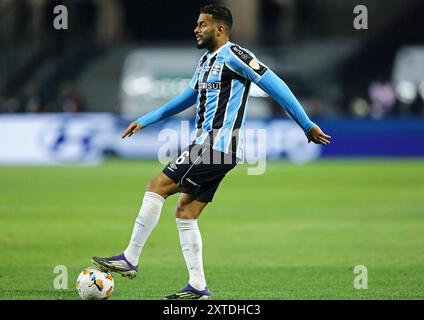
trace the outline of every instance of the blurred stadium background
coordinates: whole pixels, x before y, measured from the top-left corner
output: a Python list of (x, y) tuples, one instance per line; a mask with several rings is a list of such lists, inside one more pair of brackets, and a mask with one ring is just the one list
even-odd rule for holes
[[(267, 128), (267, 156), (274, 160), (263, 177), (247, 177), (243, 168), (239, 169), (225, 182), (202, 226), (205, 230), (207, 271), (216, 290), (224, 298), (424, 298), (423, 255), (424, 133), (424, 36), (422, 25), (423, 1), (419, 0), (242, 0), (222, 0), (233, 12), (235, 22), (231, 40), (251, 50), (285, 80), (312, 119), (333, 137), (332, 144), (324, 147), (307, 144), (302, 133), (271, 99), (255, 87), (251, 93), (247, 124), (257, 128)], [(193, 32), (200, 5), (214, 1), (62, 0), (0, 0), (0, 166), (0, 253), (11, 263), (0, 268), (0, 298), (75, 298), (75, 293), (63, 294), (52, 289), (54, 264), (67, 264), (75, 278), (90, 256), (116, 253), (127, 241), (145, 182), (163, 167), (157, 161), (157, 152), (163, 141), (157, 140), (160, 129), (179, 128), (180, 119), (193, 120), (193, 108), (173, 119), (156, 125), (123, 142), (119, 137), (130, 121), (151, 110), (175, 95), (189, 82), (201, 52), (195, 48)], [(116, 298), (157, 298), (183, 284), (184, 274), (170, 203), (164, 224), (152, 238), (152, 264), (147, 264), (143, 283), (120, 284)], [(374, 273), (368, 292), (360, 294), (352, 288), (352, 266), (365, 263)], [(360, 4), (368, 8), (368, 30), (356, 30), (353, 25), (355, 6)], [(64, 4), (68, 10), (68, 30), (55, 30), (53, 8)], [(220, 264), (221, 254), (231, 256), (237, 277), (226, 274), (227, 261)], [(259, 225), (260, 247), (249, 241), (255, 225)], [(33, 282), (19, 280), (19, 275), (33, 273)], [(226, 247), (230, 235), (238, 255)], [(232, 234), (231, 224), (239, 225), (239, 233)], [(91, 249), (83, 245), (93, 242)], [(219, 223), (228, 220), (228, 227)]]
[[(191, 78), (196, 60), (202, 54), (193, 45), (193, 27), (197, 17), (197, 8), (207, 1), (164, 2), (158, 1), (143, 3), (133, 0), (107, 1), (0, 0), (0, 69), (0, 106), (3, 149), (14, 139), (17, 147), (9, 150), (9, 156), (0, 156), (0, 163), (57, 162), (52, 156), (68, 162), (92, 161), (100, 158), (87, 153), (105, 153), (126, 157), (156, 157), (158, 145), (143, 151), (120, 145), (112, 137), (94, 142), (99, 128), (90, 128), (90, 137), (85, 133), (88, 129), (71, 115), (75, 113), (108, 113), (113, 123), (107, 132), (120, 131), (131, 120), (153, 109), (178, 93)], [(368, 29), (356, 30), (353, 26), (355, 1), (311, 0), (229, 0), (221, 2), (232, 9), (235, 20), (232, 41), (249, 48), (288, 83), (310, 116), (335, 136), (335, 144), (322, 150), (322, 156), (423, 156), (424, 74), (424, 47), (420, 14), (424, 4), (418, 0), (363, 1), (368, 10)], [(286, 118), (280, 108), (258, 88), (252, 88), (248, 118), (263, 121)], [(55, 7), (61, 4), (68, 8), (68, 30), (56, 30), (53, 25)], [(291, 153), (281, 140), (268, 141), (269, 158), (279, 158)], [(163, 126), (158, 126), (137, 139), (137, 146), (152, 139)], [(190, 120), (195, 113), (193, 108), (179, 116)], [(299, 161), (316, 159), (312, 156), (295, 156)], [(45, 118), (51, 130), (39, 129)], [(32, 146), (30, 137), (40, 137)], [(55, 113), (55, 121), (45, 115)], [(13, 125), (13, 137), (7, 135)], [(19, 137), (15, 132), (28, 132)], [(27, 149), (23, 154), (15, 149)], [(39, 130), (48, 132), (38, 135)]]

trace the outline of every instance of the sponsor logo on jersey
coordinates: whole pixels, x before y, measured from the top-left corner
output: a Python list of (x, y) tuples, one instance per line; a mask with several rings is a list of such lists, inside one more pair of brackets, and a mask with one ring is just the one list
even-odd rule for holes
[(248, 60), (250, 57), (250, 55), (236, 46), (231, 46), (231, 50), (234, 52), (244, 60)]
[(199, 82), (199, 89), (217, 90), (220, 90), (221, 88), (221, 83), (219, 82), (214, 83), (210, 82)]

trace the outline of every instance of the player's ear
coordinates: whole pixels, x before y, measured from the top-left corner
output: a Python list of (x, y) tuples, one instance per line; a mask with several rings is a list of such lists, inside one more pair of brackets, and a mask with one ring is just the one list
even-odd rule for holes
[(217, 36), (221, 36), (224, 32), (225, 34), (225, 26), (221, 24), (218, 24), (217, 27)]

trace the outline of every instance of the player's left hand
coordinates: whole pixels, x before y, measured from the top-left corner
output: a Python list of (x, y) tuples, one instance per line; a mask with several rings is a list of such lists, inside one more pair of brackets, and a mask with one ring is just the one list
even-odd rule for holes
[(143, 128), (143, 125), (138, 125), (136, 121), (133, 121), (127, 128), (124, 132), (122, 138), (122, 139), (126, 137), (130, 137), (135, 133), (139, 131)]
[(307, 135), (308, 141), (309, 144), (311, 141), (317, 144), (330, 144), (330, 142), (328, 139), (332, 138), (331, 137), (323, 132), (318, 125), (315, 125), (308, 133)]

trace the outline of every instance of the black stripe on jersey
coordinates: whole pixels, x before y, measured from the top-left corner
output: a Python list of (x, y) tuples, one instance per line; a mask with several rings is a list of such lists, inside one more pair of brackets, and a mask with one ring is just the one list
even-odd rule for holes
[(234, 54), (234, 55), (247, 65), (255, 72), (259, 75), (261, 76), (269, 69), (263, 65), (255, 58), (249, 53), (240, 47), (236, 45), (231, 45), (230, 49)]
[(241, 126), (245, 110), (247, 99), (249, 94), (249, 90), (251, 83), (252, 82), (248, 82), (245, 87), (245, 90), (243, 94), (242, 101), (240, 108), (239, 108), (233, 129), (239, 129)]
[(235, 131), (240, 129), (244, 115), (245, 110), (248, 96), (249, 94), (249, 89), (251, 84), (250, 80), (245, 86), (245, 90), (243, 94), (242, 101), (239, 109), (237, 115), (233, 129), (232, 134), (231, 141), (231, 145), (229, 151), (235, 154), (237, 152), (238, 136), (239, 133)]
[(207, 54), (203, 54), (205, 55), (202, 57), (200, 62), (199, 63), (199, 70), (196, 83), (195, 82), (195, 86), (194, 89), (197, 90), (199, 89), (199, 80), (198, 78), (200, 73), (200, 69), (203, 64), (206, 60), (207, 58)]
[[(207, 93), (207, 89), (201, 89), (200, 95), (201, 94), (199, 102), (199, 111), (198, 116), (199, 114), (199, 119), (196, 126), (197, 129), (201, 128), (205, 119), (204, 115), (206, 108)], [(209, 64), (209, 68), (204, 74), (202, 80), (202, 82), (206, 82), (208, 78), (211, 71), (213, 65), (216, 59), (216, 54), (211, 60)], [(200, 136), (200, 135), (199, 131), (196, 137)]]
[(225, 79), (231, 79), (232, 71), (223, 63), (223, 67), (220, 80), (221, 86), (221, 90), (219, 94), (217, 108), (214, 117), (212, 121), (212, 129), (219, 129), (223, 126), (224, 119), (231, 93), (232, 80), (222, 81)]

